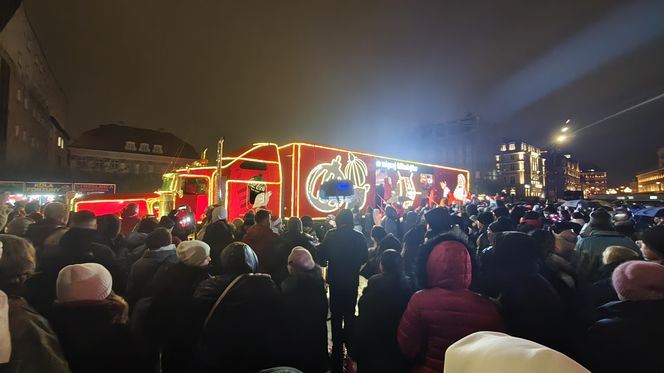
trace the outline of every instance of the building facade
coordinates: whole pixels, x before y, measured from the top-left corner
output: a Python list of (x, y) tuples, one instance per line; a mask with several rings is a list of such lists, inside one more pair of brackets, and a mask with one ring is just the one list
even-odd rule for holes
[(519, 140), (508, 140), (503, 142), (500, 147), (500, 153), (495, 155), (497, 176), (500, 183), (503, 187), (504, 192), (515, 197), (520, 198), (526, 197), (533, 198), (542, 198), (544, 192), (546, 171), (548, 166), (545, 165), (545, 160), (542, 155), (542, 150), (534, 146)]
[(636, 175), (637, 183), (637, 188), (639, 193), (657, 193), (664, 192), (664, 147), (660, 147), (657, 152), (658, 160), (658, 168), (653, 170), (643, 172)]
[(431, 124), (419, 127), (419, 137), (418, 142), (422, 146), (417, 150), (423, 159), (431, 163), (442, 164), (470, 170), (470, 181), (472, 192), (476, 193), (481, 190), (486, 190), (488, 185), (495, 182), (495, 175), (492, 164), (485, 162), (481, 149), (481, 143), (480, 118), (474, 114), (469, 114), (462, 118)]
[(21, 4), (0, 33), (0, 153), (1, 173), (15, 177), (57, 174), (67, 168), (67, 156), (66, 145), (69, 137), (64, 128), (66, 121), (66, 99), (49, 68), (48, 64), (37, 39), (30, 25), (23, 6)]
[(199, 159), (198, 155), (194, 147), (171, 133), (147, 129), (114, 124), (106, 124), (85, 132), (73, 142), (69, 148), (70, 156), (70, 165), (73, 175), (79, 179), (97, 182), (116, 182), (120, 192), (143, 191), (158, 188), (162, 174), (175, 168), (190, 164)]
[(585, 198), (587, 198), (593, 195), (606, 193), (608, 185), (608, 181), (607, 172), (599, 169), (589, 168), (591, 169), (581, 170), (581, 183)]
[(570, 192), (582, 192), (581, 177), (581, 173), (578, 161), (573, 158), (570, 154), (565, 154), (553, 151), (548, 151), (545, 155), (547, 164), (546, 175), (546, 197), (548, 200), (569, 199), (568, 195), (575, 194)]

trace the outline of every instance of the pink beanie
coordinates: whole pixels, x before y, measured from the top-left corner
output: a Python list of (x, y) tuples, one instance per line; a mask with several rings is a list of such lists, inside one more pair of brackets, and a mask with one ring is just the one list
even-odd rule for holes
[(612, 282), (620, 300), (631, 300), (635, 301), (644, 300), (657, 300), (664, 299), (664, 266), (653, 262), (637, 261), (629, 261), (622, 264), (615, 269), (612, 276)]
[(315, 267), (315, 263), (312, 256), (309, 251), (304, 248), (300, 246), (296, 246), (291, 252), (288, 258), (289, 273), (291, 268), (297, 271), (310, 271)]
[(96, 300), (103, 300), (107, 298), (111, 292), (112, 288), (112, 277), (109, 271), (102, 265), (95, 263), (80, 264), (68, 265), (59, 272), (56, 283), (56, 294), (58, 301), (63, 302), (87, 301)]

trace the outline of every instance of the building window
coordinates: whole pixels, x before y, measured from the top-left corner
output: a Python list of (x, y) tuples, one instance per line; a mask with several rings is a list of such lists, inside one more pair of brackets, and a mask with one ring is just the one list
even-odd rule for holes
[(63, 140), (65, 139), (60, 136), (58, 136), (57, 141), (57, 145), (60, 149), (64, 149), (65, 141)]
[(499, 162), (500, 161), (500, 157), (501, 156), (497, 155), (494, 157), (496, 158), (496, 162)]
[(15, 128), (15, 137), (18, 138), (20, 137), (21, 131), (20, 125), (16, 125)]
[(128, 151), (136, 151), (136, 143), (132, 141), (126, 141), (124, 149)]
[(17, 92), (16, 97), (18, 102), (22, 101), (22, 91), (21, 89), (17, 89)]
[(148, 143), (141, 143), (139, 149), (140, 152), (150, 152), (150, 147)]
[(513, 171), (515, 170), (515, 164), (510, 164), (510, 170)]
[(507, 149), (505, 144), (502, 144), (500, 150), (502, 151), (506, 151), (506, 149)]
[(513, 162), (515, 159), (515, 155), (511, 155), (510, 158)]
[(527, 145), (525, 143), (521, 143), (521, 149), (522, 151), (526, 151), (527, 149)]
[(155, 144), (154, 146), (153, 144), (153, 148), (152, 152), (156, 154), (163, 154), (163, 150), (162, 145), (159, 145)]
[(510, 185), (515, 185), (515, 178), (516, 177), (512, 176), (510, 178)]
[(510, 143), (509, 146), (508, 150), (509, 149), (511, 151), (515, 150), (516, 148), (516, 147), (515, 143)]

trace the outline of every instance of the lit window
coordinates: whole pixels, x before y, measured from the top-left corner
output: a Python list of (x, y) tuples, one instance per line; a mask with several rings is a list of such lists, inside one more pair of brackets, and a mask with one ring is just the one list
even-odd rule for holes
[(497, 155), (494, 157), (496, 158), (496, 162), (499, 162), (500, 161), (500, 157), (501, 156)]
[(504, 144), (502, 144), (500, 150), (502, 151), (506, 151), (506, 145)]
[(124, 149), (128, 151), (136, 151), (136, 143), (132, 141), (126, 141)]
[(141, 143), (139, 149), (140, 152), (150, 152), (150, 147), (148, 143)]
[(521, 149), (522, 151), (526, 151), (527, 147), (525, 143), (521, 143)]
[(18, 88), (16, 96), (18, 102), (19, 100), (19, 103), (22, 99), (22, 91), (23, 90), (19, 89)]
[(20, 125), (16, 125), (15, 128), (15, 137), (20, 137), (21, 130)]
[(155, 144), (154, 146), (153, 144), (153, 148), (152, 152), (156, 154), (163, 154), (163, 150), (162, 145), (159, 145)]
[(516, 147), (515, 143), (511, 143), (510, 142), (509, 147), (510, 152), (511, 150), (515, 150), (516, 148)]

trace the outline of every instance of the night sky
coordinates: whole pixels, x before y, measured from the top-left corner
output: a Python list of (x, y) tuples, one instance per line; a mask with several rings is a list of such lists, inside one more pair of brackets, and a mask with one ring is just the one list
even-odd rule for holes
[[(664, 1), (503, 1), (463, 2), (431, 1), (279, 1), (127, 0), (105, 1), (73, 0), (24, 0), (27, 11), (54, 73), (68, 99), (69, 113), (65, 126), (74, 135), (103, 123), (120, 122), (134, 126), (169, 130), (200, 148), (209, 147), (212, 155), (217, 137), (224, 135), (230, 150), (259, 141), (286, 142), (302, 140), (418, 160), (418, 145), (410, 135), (417, 126), (463, 117), (469, 111), (480, 116), (487, 161), (503, 137), (522, 138), (541, 147), (549, 145), (558, 126), (570, 117), (576, 129), (664, 92)], [(664, 100), (660, 100), (576, 134), (564, 149), (609, 171), (611, 184), (625, 183), (639, 171), (656, 167), (656, 148), (664, 145)]]

